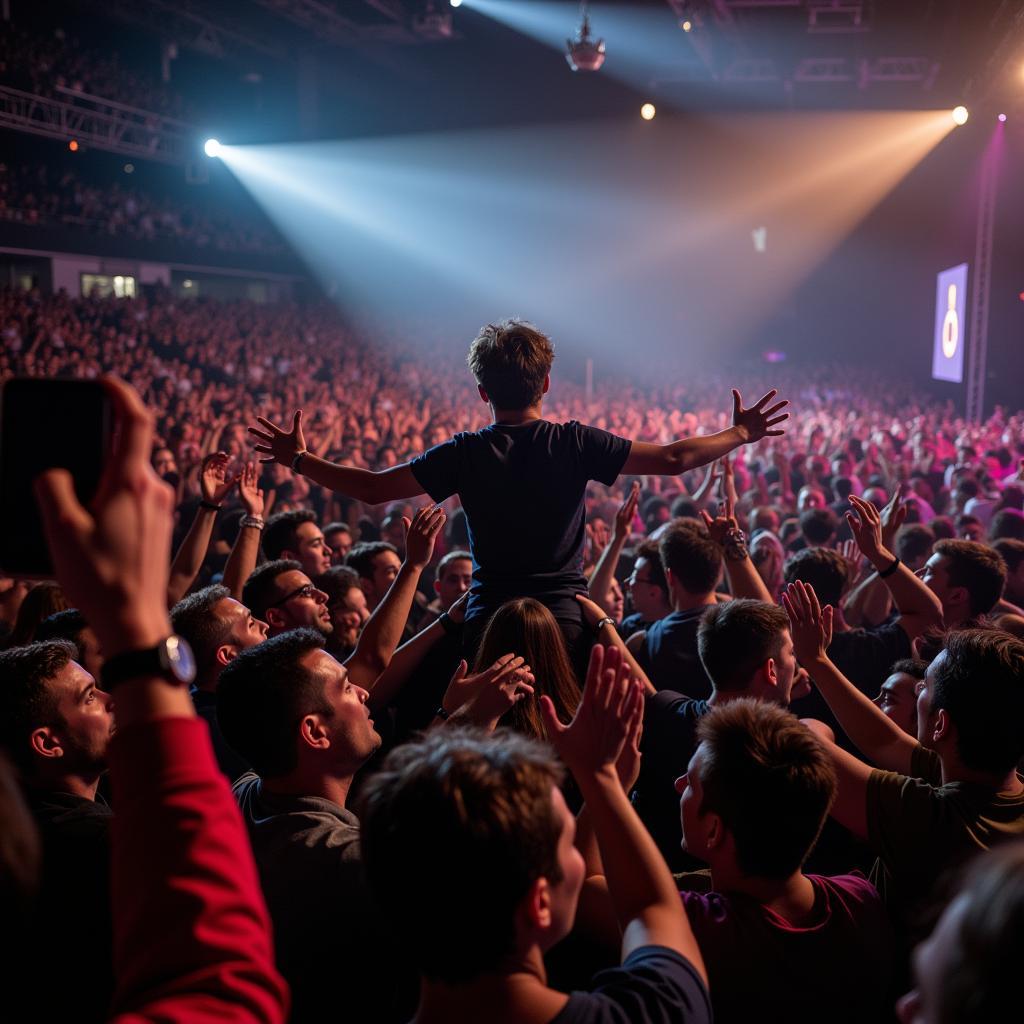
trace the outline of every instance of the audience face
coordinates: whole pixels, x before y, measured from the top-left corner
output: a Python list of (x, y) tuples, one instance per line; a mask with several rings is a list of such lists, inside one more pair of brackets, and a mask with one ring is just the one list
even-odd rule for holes
[(980, 522), (968, 522), (963, 524), (959, 527), (958, 536), (962, 539), (980, 543), (984, 543), (986, 538), (984, 525)]
[(302, 660), (306, 668), (319, 674), (324, 680), (324, 698), (332, 713), (326, 729), (340, 770), (344, 773), (354, 772), (381, 746), (381, 738), (375, 729), (367, 703), (369, 692), (349, 681), (347, 669), (323, 649), (317, 649), (306, 654)]
[(676, 780), (675, 787), (680, 796), (680, 814), (682, 829), (682, 848), (693, 856), (705, 862), (709, 861), (713, 831), (721, 828), (721, 821), (715, 815), (704, 815), (701, 811), (703, 793), (700, 778), (704, 744), (700, 744), (689, 762), (687, 773)]
[(331, 551), (330, 564), (334, 566), (344, 564), (345, 557), (353, 546), (352, 535), (346, 530), (335, 530), (325, 537), (325, 542)]
[(455, 601), (472, 587), (472, 561), (468, 559), (454, 559), (447, 565), (441, 578), (435, 581), (434, 587), (442, 609), (449, 609)]
[(295, 531), (296, 543), (295, 557), (302, 565), (303, 569), (307, 576), (312, 577), (326, 571), (331, 566), (332, 549), (327, 546), (323, 533), (315, 522), (310, 521), (299, 524)]
[(316, 587), (305, 573), (298, 570), (288, 570), (280, 575), (276, 581), (281, 598), (274, 606), (267, 609), (267, 620), (271, 633), (275, 634), (303, 626), (313, 627), (328, 636), (333, 630), (330, 615), (326, 605), (327, 595)]
[(917, 737), (917, 688), (920, 681), (904, 672), (894, 672), (883, 683), (879, 693), (874, 702), (881, 710), (907, 734)]
[(916, 715), (917, 721), (917, 740), (924, 746), (934, 750), (934, 735), (937, 717), (932, 711), (932, 697), (934, 689), (934, 675), (936, 667), (949, 655), (942, 650), (930, 664), (924, 680), (917, 683)]
[(342, 647), (355, 647), (364, 624), (371, 618), (365, 596), (359, 587), (351, 587), (341, 599), (328, 608), (333, 626), (334, 636)]
[(246, 650), (260, 643), (267, 638), (269, 627), (267, 623), (254, 617), (246, 606), (233, 598), (225, 598), (214, 606), (214, 614), (223, 621), (230, 621), (230, 631), (227, 642), (240, 650)]
[(810, 509), (824, 508), (827, 504), (823, 492), (815, 487), (805, 486), (801, 488), (798, 497), (798, 511), (801, 513)]
[(92, 774), (102, 770), (105, 765), (108, 745), (114, 730), (113, 701), (110, 695), (96, 687), (94, 678), (75, 661), (69, 661), (47, 684), (57, 697), (57, 706), (60, 725), (53, 729), (48, 728), (37, 730), (32, 737), (35, 750), (45, 756), (52, 756), (55, 743), (63, 752), (60, 758), (54, 757), (52, 767), (62, 774)]
[(396, 553), (389, 551), (383, 551), (374, 557), (372, 564), (372, 574), (370, 578), (361, 577), (368, 605), (371, 609), (375, 609), (386, 594), (401, 568), (401, 560)]
[(552, 806), (554, 814), (561, 823), (557, 854), (562, 876), (561, 882), (550, 884), (551, 910), (551, 923), (541, 947), (546, 950), (568, 935), (572, 929), (585, 874), (584, 861), (574, 843), (576, 831), (576, 821), (569, 809), (559, 788), (552, 786)]
[(633, 607), (644, 622), (656, 621), (667, 613), (667, 597), (664, 591), (651, 581), (651, 562), (645, 557), (640, 555), (637, 559), (632, 572), (627, 581), (629, 592)]
[(947, 623), (958, 621), (956, 617), (968, 618), (969, 614), (969, 603), (963, 587), (955, 587), (951, 584), (949, 574), (950, 557), (936, 553), (929, 557), (923, 569), (922, 580), (936, 595), (942, 604)]

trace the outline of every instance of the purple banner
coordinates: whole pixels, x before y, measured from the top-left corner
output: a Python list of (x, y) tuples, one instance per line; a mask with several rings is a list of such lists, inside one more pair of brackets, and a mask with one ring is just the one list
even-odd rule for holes
[(964, 351), (967, 339), (966, 298), (968, 264), (964, 263), (942, 271), (937, 276), (936, 306), (932, 372), (933, 379), (960, 383), (963, 379)]

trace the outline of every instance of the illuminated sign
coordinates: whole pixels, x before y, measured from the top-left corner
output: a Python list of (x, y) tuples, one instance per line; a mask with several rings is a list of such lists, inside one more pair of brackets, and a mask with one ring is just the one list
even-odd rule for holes
[(966, 338), (966, 297), (968, 264), (964, 263), (940, 272), (937, 276), (936, 301), (932, 372), (933, 379), (961, 383), (963, 378), (963, 363)]

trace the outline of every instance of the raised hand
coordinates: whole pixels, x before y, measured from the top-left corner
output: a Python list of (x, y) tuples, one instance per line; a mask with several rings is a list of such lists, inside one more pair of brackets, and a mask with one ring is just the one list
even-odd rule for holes
[(297, 454), (307, 450), (302, 427), (302, 410), (300, 409), (294, 413), (291, 431), (285, 431), (261, 415), (256, 418), (262, 429), (249, 426), (247, 431), (261, 442), (253, 447), (257, 452), (266, 454), (270, 457), (261, 459), (261, 463), (276, 462), (289, 467)]
[(843, 559), (846, 566), (847, 581), (851, 583), (858, 577), (860, 569), (861, 557), (858, 545), (855, 540), (852, 539), (841, 542), (836, 549)]
[(641, 684), (632, 678), (629, 665), (624, 663), (617, 647), (603, 647), (598, 644), (592, 650), (582, 700), (571, 723), (564, 725), (559, 721), (552, 701), (545, 695), (539, 699), (548, 738), (578, 781), (600, 774), (607, 769), (614, 770), (628, 738), (634, 734), (634, 718), (643, 714), (643, 692)]
[(833, 610), (831, 605), (821, 608), (813, 587), (798, 580), (788, 586), (782, 594), (782, 604), (790, 620), (790, 631), (797, 661), (806, 665), (825, 658), (833, 636)]
[(264, 492), (259, 486), (259, 474), (255, 463), (247, 463), (238, 478), (238, 486), (239, 494), (246, 512), (249, 516), (262, 517), (264, 510)]
[(440, 506), (426, 506), (416, 512), (411, 522), (403, 516), (403, 522), (406, 532), (406, 562), (412, 566), (422, 569), (430, 562), (437, 536), (446, 521), (446, 514)]
[(731, 497), (726, 497), (724, 505), (724, 515), (717, 516), (713, 519), (706, 510), (700, 510), (701, 517), (708, 531), (709, 538), (720, 546), (724, 546), (727, 537), (732, 530), (738, 529), (738, 522), (734, 515), (734, 507)]
[(643, 728), (643, 714), (644, 700), (641, 699), (638, 713), (633, 714), (629, 720), (626, 738), (616, 764), (616, 770), (623, 788), (628, 795), (633, 789), (639, 776), (641, 764), (641, 744)]
[(733, 405), (732, 421), (734, 427), (738, 427), (746, 433), (746, 443), (753, 443), (767, 436), (781, 436), (784, 429), (769, 429), (789, 418), (789, 413), (780, 412), (789, 404), (788, 400), (783, 400), (767, 408), (766, 407), (778, 393), (776, 389), (772, 389), (750, 408), (743, 408), (740, 391), (732, 389)]
[(509, 654), (501, 656), (490, 668), (470, 676), (466, 660), (461, 661), (449, 684), (442, 701), (442, 707), (450, 716), (459, 710), (461, 717), (481, 726), (493, 729), (502, 716), (518, 702), (534, 693), (533, 684), (535, 680), (524, 658)]
[(874, 564), (879, 560), (882, 553), (888, 550), (883, 542), (881, 518), (877, 509), (872, 503), (852, 495), (848, 498), (854, 509), (845, 514), (858, 547), (865, 557)]
[(206, 455), (202, 461), (200, 472), (200, 480), (201, 494), (204, 501), (215, 504), (220, 505), (239, 479), (239, 475), (232, 476), (228, 474), (229, 455), (222, 451)]
[(907, 509), (902, 500), (902, 483), (896, 487), (890, 500), (881, 511), (882, 543), (886, 549), (892, 550), (895, 535), (899, 528), (906, 519)]
[(620, 506), (616, 513), (614, 528), (614, 536), (617, 541), (624, 541), (629, 537), (638, 506), (640, 491), (640, 481), (634, 481), (629, 493)]

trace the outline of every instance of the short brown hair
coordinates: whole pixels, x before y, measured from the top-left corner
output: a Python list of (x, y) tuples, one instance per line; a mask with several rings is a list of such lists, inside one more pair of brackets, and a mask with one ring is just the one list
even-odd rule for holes
[(787, 615), (779, 606), (751, 599), (738, 599), (708, 607), (701, 618), (697, 638), (700, 659), (716, 691), (736, 691), (745, 689), (755, 671), (770, 658), (779, 658), (784, 634), (791, 626)]
[(514, 319), (506, 319), (497, 324), (483, 326), (471, 345), (467, 361), (472, 373), (495, 407), (504, 410), (524, 409), (539, 402), (543, 394), (544, 383), (553, 363), (554, 350), (549, 338), (528, 322)]
[(776, 705), (748, 698), (739, 698), (717, 706), (699, 720), (697, 735), (702, 746), (703, 766), (700, 777), (703, 794), (700, 813), (717, 813), (733, 837), (739, 869), (747, 876), (783, 880), (800, 868), (815, 845), (837, 790), (836, 776), (827, 752), (817, 738), (795, 716)]
[(552, 789), (562, 778), (560, 766), (548, 748), (508, 730), (490, 734), (477, 730), (436, 729), (390, 752), (381, 769), (367, 781), (359, 812), (364, 860), (370, 891), (386, 917), (396, 940), (402, 942), (421, 974), (454, 985), (493, 970), (515, 949), (515, 908), (540, 876), (556, 884), (562, 879), (557, 850), (561, 829), (552, 804)]
[(948, 559), (947, 571), (951, 585), (966, 588), (969, 596), (969, 607), (972, 616), (984, 615), (991, 611), (1002, 596), (1007, 574), (1006, 563), (997, 551), (981, 543), (964, 540), (943, 539), (935, 543), (933, 553)]
[(659, 551), (663, 569), (670, 571), (688, 593), (699, 595), (712, 593), (717, 585), (723, 565), (722, 549), (708, 535), (702, 526), (687, 525), (683, 522), (673, 522), (662, 535), (659, 542)]

